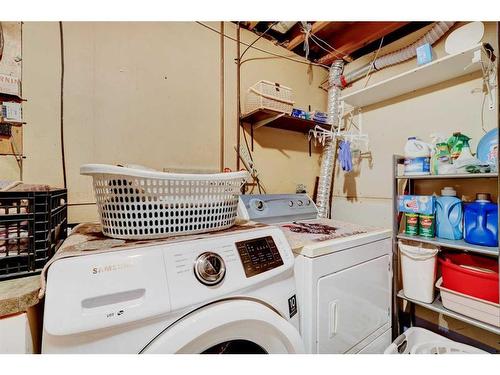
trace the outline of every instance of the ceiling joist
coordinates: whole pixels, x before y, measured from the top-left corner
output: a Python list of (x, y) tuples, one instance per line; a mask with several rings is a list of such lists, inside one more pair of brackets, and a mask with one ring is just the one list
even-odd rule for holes
[[(287, 50), (292, 50), (296, 47), (304, 42), (305, 38), (305, 34), (301, 32), (301, 34), (295, 37), (291, 40), (287, 46)], [(311, 29), (311, 33), (314, 34), (322, 30), (327, 27), (330, 23), (330, 22), (323, 21), (313, 22)]]
[(350, 27), (333, 40), (331, 44), (335, 47), (336, 51), (330, 52), (316, 61), (319, 63), (327, 65), (332, 63), (335, 59), (342, 58), (346, 55), (349, 55), (366, 45), (381, 38), (390, 33), (406, 25), (409, 22), (359, 22), (356, 27)]

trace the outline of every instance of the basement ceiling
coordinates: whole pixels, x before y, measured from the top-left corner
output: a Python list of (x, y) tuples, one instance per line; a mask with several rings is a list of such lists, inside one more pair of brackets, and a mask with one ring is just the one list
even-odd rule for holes
[[(364, 21), (360, 22), (316, 21), (306, 21), (310, 26), (312, 35), (309, 39), (309, 52), (308, 59), (313, 62), (329, 65), (336, 59), (341, 58), (348, 62), (378, 49), (382, 38), (384, 46), (428, 25), (433, 22), (374, 22)], [(304, 27), (301, 22), (265, 21), (241, 21), (240, 26), (249, 30), (264, 38), (271, 40), (287, 49), (305, 57), (304, 43), (305, 39)]]

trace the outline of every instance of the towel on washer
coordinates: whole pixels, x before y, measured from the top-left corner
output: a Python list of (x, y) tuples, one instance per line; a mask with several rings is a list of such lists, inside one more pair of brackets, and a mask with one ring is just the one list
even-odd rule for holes
[(105, 236), (102, 232), (101, 225), (97, 223), (86, 223), (80, 224), (75, 227), (56, 253), (45, 265), (40, 276), (41, 287), (39, 293), (39, 298), (43, 297), (45, 293), (46, 283), (46, 275), (50, 265), (60, 259), (71, 257), (80, 256), (124, 250), (128, 250), (132, 248), (139, 247), (153, 246), (163, 243), (168, 243), (181, 242), (189, 240), (205, 238), (226, 233), (264, 227), (268, 226), (267, 224), (257, 223), (249, 221), (244, 221), (237, 219), (236, 223), (232, 227), (225, 230), (191, 235), (183, 235), (160, 239), (138, 240), (130, 240), (116, 239)]

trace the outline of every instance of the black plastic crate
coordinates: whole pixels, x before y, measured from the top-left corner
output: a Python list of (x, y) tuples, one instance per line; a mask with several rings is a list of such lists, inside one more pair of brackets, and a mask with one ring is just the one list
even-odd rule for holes
[(39, 273), (43, 267), (54, 254), (67, 236), (67, 189), (54, 189), (49, 191), (31, 192), (0, 192), (0, 280), (7, 279)]

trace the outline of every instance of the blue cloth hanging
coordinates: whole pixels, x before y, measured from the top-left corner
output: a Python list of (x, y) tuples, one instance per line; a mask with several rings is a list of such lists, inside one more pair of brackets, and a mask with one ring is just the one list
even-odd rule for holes
[(352, 171), (352, 157), (350, 147), (350, 142), (348, 141), (341, 140), (339, 143), (338, 158), (343, 171), (348, 172)]

